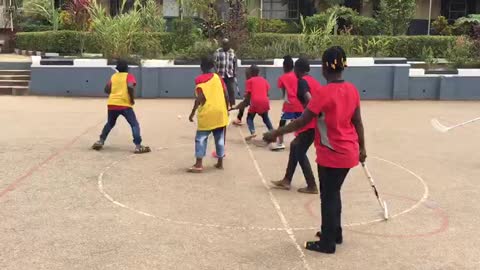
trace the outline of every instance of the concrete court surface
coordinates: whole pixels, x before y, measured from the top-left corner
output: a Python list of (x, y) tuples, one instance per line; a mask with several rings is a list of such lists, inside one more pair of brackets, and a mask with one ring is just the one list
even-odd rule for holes
[[(185, 169), (193, 164), (193, 142), (195, 126), (186, 119), (192, 104), (192, 100), (137, 100), (136, 111), (141, 125), (144, 141), (155, 150), (150, 154), (133, 156), (130, 131), (125, 121), (120, 119), (103, 151), (98, 152), (88, 149), (99, 134), (106, 117), (105, 99), (28, 97), (1, 96), (0, 101), (0, 230), (0, 269), (367, 269), (480, 269), (479, 202), (480, 153), (479, 148), (480, 121), (442, 134), (433, 129), (429, 121), (435, 117), (448, 125), (479, 117), (479, 102), (366, 101), (362, 103), (370, 168), (381, 193), (388, 202), (392, 219), (386, 222), (381, 221), (381, 211), (360, 168), (353, 169), (343, 188), (344, 245), (338, 246), (336, 255), (324, 255), (303, 250), (303, 241), (312, 240), (319, 223), (319, 196), (265, 188), (271, 180), (278, 180), (283, 176), (288, 152), (273, 153), (259, 147), (245, 144), (242, 139), (248, 132), (246, 128), (228, 127), (227, 155), (224, 172), (212, 169), (215, 160), (206, 158), (207, 171), (200, 175), (186, 174)], [(281, 104), (273, 101), (272, 120), (278, 122)], [(298, 167), (294, 182), (295, 189), (304, 185), (303, 177)], [(265, 129), (257, 119), (258, 130)]]

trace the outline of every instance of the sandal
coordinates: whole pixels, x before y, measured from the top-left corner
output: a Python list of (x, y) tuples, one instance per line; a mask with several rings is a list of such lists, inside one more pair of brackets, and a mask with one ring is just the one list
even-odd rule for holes
[(192, 173), (202, 173), (203, 171), (203, 167), (199, 167), (201, 168), (193, 166), (187, 170), (187, 172)]
[(246, 137), (245, 138), (245, 139), (247, 142), (252, 140), (253, 139), (257, 137), (257, 135), (255, 134), (251, 134), (253, 135), (250, 135)]
[(140, 154), (147, 153), (151, 152), (151, 150), (149, 146), (145, 146), (142, 145), (138, 146), (137, 146), (134, 153), (136, 154)]

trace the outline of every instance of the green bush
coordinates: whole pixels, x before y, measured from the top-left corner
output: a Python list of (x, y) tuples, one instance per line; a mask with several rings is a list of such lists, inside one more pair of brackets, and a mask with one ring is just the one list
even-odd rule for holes
[[(297, 57), (303, 54), (313, 57), (320, 57), (326, 46), (338, 45), (343, 47), (349, 56), (357, 56), (378, 55), (394, 57), (406, 57), (410, 59), (421, 59), (423, 48), (432, 48), (434, 57), (442, 58), (447, 56), (447, 51), (456, 43), (456, 37), (450, 36), (365, 36), (343, 35), (331, 36), (329, 43), (317, 48), (310, 48), (305, 39), (305, 35), (299, 34), (287, 34), (259, 33), (253, 35), (238, 51), (239, 57), (261, 59), (277, 57), (283, 57), (286, 53)], [(81, 52), (83, 47), (86, 52), (99, 53), (98, 41), (94, 34), (71, 31), (49, 31), (47, 32), (29, 32), (17, 33), (16, 43), (18, 48), (28, 50), (37, 50), (47, 52), (58, 52), (64, 54), (77, 54)], [(191, 37), (180, 42), (177, 35), (170, 33), (136, 33), (133, 39), (133, 53), (140, 55), (147, 58), (168, 55), (177, 58), (182, 55), (186, 58), (197, 57), (216, 48), (212, 43), (196, 38)], [(187, 45), (180, 44), (189, 41)]]
[(261, 19), (257, 17), (252, 16), (247, 18), (247, 26), (248, 32), (254, 34), (254, 33), (258, 33), (262, 30), (260, 29)]
[(385, 36), (382, 38), (387, 38), (391, 41), (389, 45), (388, 52), (387, 56), (398, 57), (406, 57), (410, 59), (417, 59), (421, 58), (421, 52), (424, 47), (429, 47), (433, 49), (434, 56), (438, 58), (442, 58), (446, 56), (446, 52), (451, 45), (455, 42), (455, 37), (451, 36), (401, 36), (389, 37)]
[(282, 20), (276, 19), (265, 19), (260, 21), (260, 28), (261, 32), (268, 33), (298, 33), (299, 30), (298, 26), (291, 22), (287, 22)]
[[(422, 51), (424, 47), (431, 47), (436, 58), (446, 57), (446, 53), (449, 47), (454, 43), (456, 38), (451, 36), (374, 36), (370, 37), (358, 36), (338, 35), (336, 36), (331, 36), (331, 45), (338, 45), (343, 47), (349, 55), (362, 56), (377, 54), (389, 57), (406, 57), (410, 59), (420, 59)], [(282, 57), (285, 51), (293, 51), (299, 47), (298, 42), (302, 43), (304, 35), (294, 34), (285, 35), (265, 33), (266, 34), (254, 34), (248, 45), (242, 51), (243, 55), (255, 54), (263, 58), (268, 58), (272, 56), (263, 56), (255, 51), (270, 51), (269, 54), (278, 57)], [(364, 47), (364, 53), (358, 53), (360, 45)], [(298, 52), (291, 55), (297, 56), (303, 52)], [(316, 53), (317, 56), (321, 55), (321, 51)], [(369, 46), (371, 52), (366, 51)], [(275, 54), (275, 49), (279, 50)]]
[(352, 24), (353, 18), (359, 16), (358, 12), (357, 12), (351, 8), (343, 6), (336, 5), (327, 9), (324, 13), (328, 15), (335, 13), (338, 18), (339, 19), (344, 21), (347, 26)]
[(84, 43), (85, 33), (73, 31), (48, 31), (44, 32), (32, 32), (16, 33), (16, 44), (17, 48), (21, 49), (37, 51), (50, 52), (56, 52), (64, 54), (67, 53), (78, 53), (82, 50), (82, 46)]
[(451, 35), (452, 33), (452, 28), (449, 24), (447, 19), (443, 16), (438, 16), (432, 23), (432, 31), (431, 29), (432, 34), (443, 35)]
[(464, 36), (459, 36), (461, 37), (456, 37), (456, 39), (449, 47), (446, 52), (446, 58), (452, 67), (457, 68), (463, 65), (467, 64), (471, 62), (474, 54), (474, 43), (468, 38)]
[(390, 35), (406, 35), (411, 21), (414, 18), (416, 5), (416, 0), (380, 0), (380, 9), (378, 13), (378, 19), (382, 26), (383, 34)]
[(380, 33), (380, 26), (377, 20), (373, 18), (364, 16), (356, 16), (352, 18), (352, 34), (357, 35), (367, 36), (374, 35), (379, 35)]
[[(48, 52), (56, 52), (64, 54), (79, 54), (83, 48), (85, 52), (97, 53), (100, 52), (99, 41), (94, 33), (85, 33), (73, 31), (50, 31), (46, 32), (27, 32), (17, 33), (16, 38), (16, 47), (20, 49)], [(141, 55), (145, 57), (153, 57), (170, 53), (175, 50), (185, 49), (187, 46), (181, 48), (177, 43), (177, 38), (172, 33), (135, 33), (133, 40), (133, 53)]]
[(278, 19), (262, 19), (255, 17), (249, 17), (247, 20), (247, 28), (249, 33), (281, 33), (285, 34), (292, 33), (298, 33), (300, 30), (298, 24)]
[(305, 18), (305, 23), (306, 31), (312, 31), (312, 30), (325, 27), (328, 21), (330, 15), (329, 15), (325, 13), (320, 13)]

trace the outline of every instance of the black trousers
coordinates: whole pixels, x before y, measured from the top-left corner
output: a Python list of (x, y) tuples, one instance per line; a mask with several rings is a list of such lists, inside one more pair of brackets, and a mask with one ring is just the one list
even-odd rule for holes
[[(223, 78), (225, 84), (227, 88), (227, 91), (229, 104), (232, 108), (236, 103), (235, 92), (235, 78)], [(244, 113), (244, 109), (239, 109), (239, 112), (237, 116), (237, 118), (240, 122), (242, 120)]]
[(315, 187), (316, 185), (315, 178), (311, 166), (310, 162), (307, 155), (308, 150), (314, 141), (315, 135), (315, 129), (312, 128), (299, 134), (290, 144), (290, 150), (288, 163), (285, 175), (285, 179), (287, 179), (291, 182), (298, 163), (302, 169), (308, 187)]
[(318, 166), (318, 170), (320, 182), (321, 213), (322, 221), (321, 229), (322, 233), (321, 241), (325, 241), (330, 245), (335, 245), (335, 240), (337, 235), (342, 233), (341, 222), (341, 214), (342, 210), (341, 193), (340, 191), (343, 183), (350, 169), (346, 168), (333, 168)]
[(228, 98), (229, 102), (229, 105), (233, 107), (236, 103), (235, 92), (235, 78), (229, 78), (225, 77), (223, 79), (227, 89)]

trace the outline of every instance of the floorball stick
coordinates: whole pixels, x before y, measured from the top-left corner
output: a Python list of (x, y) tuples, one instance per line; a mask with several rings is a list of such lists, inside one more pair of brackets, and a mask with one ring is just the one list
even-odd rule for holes
[(370, 173), (366, 164), (364, 163), (362, 163), (362, 167), (365, 174), (368, 179), (373, 190), (380, 206), (382, 207), (384, 214), (384, 219), (388, 221), (389, 215), (386, 201), (382, 200), (378, 192), (373, 178)]
[(436, 119), (435, 118), (431, 120), (431, 123), (434, 128), (439, 131), (444, 133), (447, 132), (452, 129), (469, 124), (470, 123), (480, 120), (480, 116), (476, 118), (471, 120), (458, 124), (448, 127), (442, 124)]

